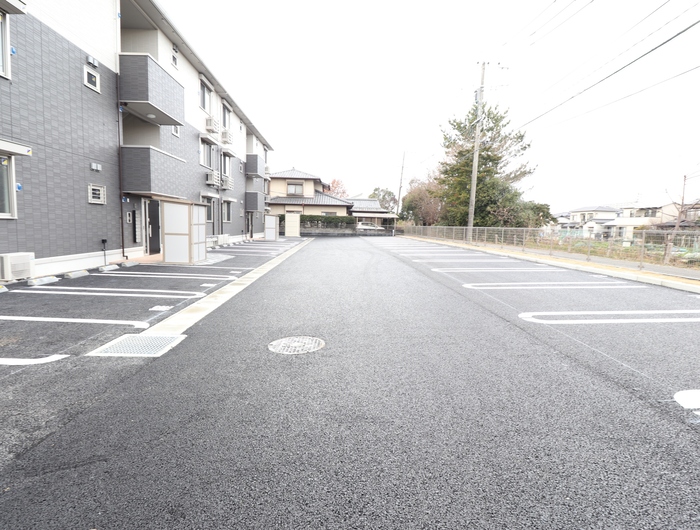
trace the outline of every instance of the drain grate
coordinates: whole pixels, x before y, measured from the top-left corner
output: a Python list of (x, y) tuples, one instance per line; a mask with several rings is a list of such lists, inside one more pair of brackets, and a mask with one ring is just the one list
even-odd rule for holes
[(297, 354), (314, 352), (324, 347), (325, 346), (325, 342), (319, 338), (307, 336), (298, 336), (280, 339), (272, 342), (268, 345), (269, 350), (276, 353), (287, 354)]
[(165, 336), (130, 334), (118, 338), (91, 352), (85, 355), (94, 356), (113, 356), (136, 357), (159, 357), (168, 351), (184, 339), (186, 335)]

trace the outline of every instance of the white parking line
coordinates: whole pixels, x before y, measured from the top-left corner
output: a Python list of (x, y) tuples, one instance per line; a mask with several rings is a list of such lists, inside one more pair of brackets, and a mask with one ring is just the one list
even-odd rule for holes
[(87, 292), (52, 291), (36, 290), (26, 290), (20, 289), (12, 291), (13, 292), (21, 294), (41, 294), (58, 295), (81, 296), (121, 297), (155, 298), (185, 299), (198, 298), (205, 296), (205, 293), (198, 293), (191, 295), (176, 295), (154, 294), (115, 293)]
[[(651, 323), (677, 323), (700, 322), (700, 314), (700, 310), (631, 310), (629, 311), (574, 311), (552, 312), (529, 312), (518, 314), (519, 318), (529, 322), (541, 324), (561, 324), (565, 325), (586, 324), (623, 324), (642, 323), (646, 324)], [(538, 317), (561, 316), (604, 316), (627, 315), (677, 315), (686, 314), (699, 315), (695, 317), (675, 318), (677, 317), (639, 318), (609, 318), (587, 319), (554, 319), (540, 318)]]
[(462, 284), (466, 289), (487, 290), (531, 289), (609, 289), (632, 288), (647, 288), (647, 286), (636, 285), (632, 285), (625, 282), (612, 281), (606, 282), (523, 282), (501, 283), (484, 283)]
[(520, 260), (504, 258), (494, 259), (487, 259), (478, 258), (474, 259), (415, 259), (411, 261), (418, 263), (497, 263), (516, 262)]
[(497, 268), (464, 268), (466, 267), (458, 268), (437, 268), (431, 269), (431, 271), (443, 273), (460, 272), (567, 272), (565, 269), (547, 268), (543, 264), (542, 268), (509, 268), (505, 267)]
[(36, 359), (7, 358), (0, 358), (0, 365), (15, 366), (25, 366), (30, 365), (43, 364), (53, 362), (69, 357), (69, 355), (62, 355), (56, 354), (47, 357)]
[(146, 322), (136, 321), (114, 320), (92, 319), (66, 318), (40, 317), (10, 316), (4, 316), (0, 315), (0, 320), (17, 321), (42, 322), (78, 323), (79, 324), (99, 324), (122, 325), (132, 326), (136, 328), (147, 329), (150, 325)]
[(169, 274), (155, 273), (133, 273), (114, 272), (110, 273), (97, 273), (92, 276), (110, 276), (132, 278), (150, 278), (173, 279), (184, 279), (207, 280), (217, 280), (222, 281), (231, 280), (235, 280), (236, 276), (210, 275), (182, 274), (174, 273)]
[(13, 290), (14, 293), (35, 294), (60, 294), (67, 295), (100, 296), (139, 297), (166, 298), (179, 298), (186, 299), (203, 297), (206, 293), (190, 291), (160, 290), (138, 289), (98, 288), (67, 287), (61, 286), (34, 286), (27, 289), (21, 289)]
[(686, 390), (677, 392), (673, 397), (675, 401), (685, 409), (696, 409), (692, 411), (697, 415), (700, 415), (700, 389), (694, 389), (692, 390)]

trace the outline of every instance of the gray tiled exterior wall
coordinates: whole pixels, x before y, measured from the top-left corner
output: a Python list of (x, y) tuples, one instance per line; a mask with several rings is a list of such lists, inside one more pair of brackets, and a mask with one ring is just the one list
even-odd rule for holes
[[(33, 157), (14, 157), (16, 181), (24, 187), (17, 195), (17, 219), (0, 219), (0, 253), (25, 251), (34, 252), (37, 258), (102, 251), (101, 239), (107, 238), (107, 249), (119, 248), (121, 241), (119, 220), (121, 205), (118, 170), (118, 149), (119, 141), (116, 86), (118, 76), (103, 65), (99, 66), (101, 94), (83, 85), (83, 69), (87, 54), (30, 15), (13, 15), (11, 19), (11, 41), (18, 53), (12, 57), (12, 80), (0, 78), (0, 138), (33, 147)], [(106, 186), (107, 205), (88, 204), (88, 184)], [(102, 165), (102, 172), (95, 172), (90, 170), (91, 161)]]

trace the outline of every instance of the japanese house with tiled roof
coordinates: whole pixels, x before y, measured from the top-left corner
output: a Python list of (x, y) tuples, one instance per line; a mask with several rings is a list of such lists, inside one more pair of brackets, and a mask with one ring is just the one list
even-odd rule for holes
[(270, 198), (268, 204), (271, 215), (279, 215), (291, 213), (307, 215), (348, 216), (353, 203), (348, 200), (338, 198), (326, 193), (330, 187), (318, 177), (292, 168), (293, 169), (269, 174), (269, 192)]

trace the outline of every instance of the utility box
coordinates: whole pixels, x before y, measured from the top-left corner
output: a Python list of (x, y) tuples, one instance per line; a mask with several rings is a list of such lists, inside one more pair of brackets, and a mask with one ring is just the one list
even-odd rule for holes
[(35, 254), (31, 252), (17, 252), (15, 253), (0, 254), (0, 281), (11, 281), (30, 278), (34, 277), (34, 264)]

